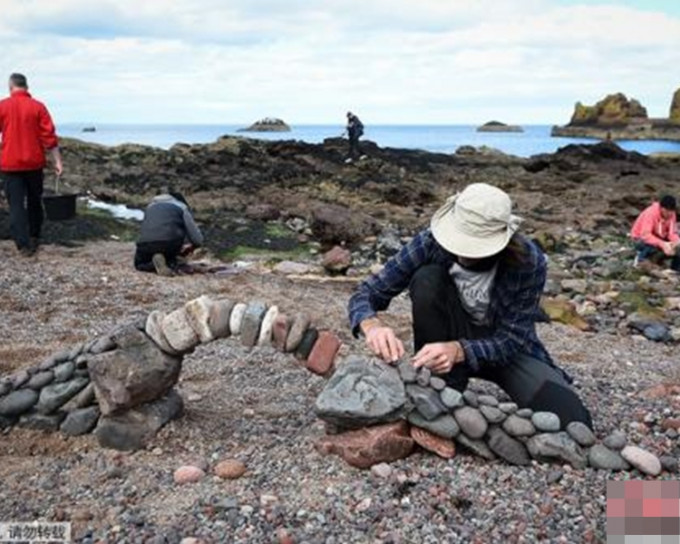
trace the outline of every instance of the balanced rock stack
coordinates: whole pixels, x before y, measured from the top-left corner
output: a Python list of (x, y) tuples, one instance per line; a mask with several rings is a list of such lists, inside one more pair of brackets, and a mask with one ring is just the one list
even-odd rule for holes
[(179, 378), (184, 355), (192, 351), (200, 344), (223, 338), (239, 336), (242, 343), (249, 348), (271, 345), (283, 352), (292, 353), (312, 372), (324, 376), (332, 373), (340, 344), (339, 339), (329, 331), (317, 331), (306, 314), (298, 314), (290, 317), (261, 302), (242, 303), (202, 296), (169, 313), (155, 311), (137, 322), (120, 326), (104, 336), (55, 354), (40, 364), (0, 379), (0, 430), (16, 425), (33, 429), (63, 432), (73, 436), (94, 432), (101, 445), (120, 450), (134, 450), (144, 447), (163, 425), (182, 414), (183, 408), (181, 396), (173, 389)]
[(225, 299), (212, 299), (206, 295), (189, 302), (185, 306), (167, 314), (157, 311), (151, 313), (146, 324), (146, 334), (166, 353), (172, 355), (184, 354), (194, 349), (198, 344), (210, 342), (216, 339), (238, 336), (242, 344), (249, 348), (267, 346), (272, 346), (283, 352), (295, 354), (296, 358), (304, 362), (309, 370), (322, 376), (329, 375), (333, 370), (336, 357), (340, 347), (340, 340), (330, 331), (319, 331), (312, 326), (309, 316), (303, 313), (289, 316), (279, 311), (277, 306), (268, 306), (262, 302), (238, 303)]
[(569, 464), (578, 469), (588, 466), (605, 470), (629, 470), (631, 465), (646, 474), (657, 476), (662, 470), (659, 458), (635, 446), (626, 446), (626, 436), (616, 433), (598, 444), (594, 433), (581, 422), (571, 422), (565, 427), (556, 414), (549, 412), (535, 412), (511, 402), (499, 402), (496, 397), (467, 390), (463, 393), (449, 387), (442, 378), (432, 375), (427, 368), (415, 369), (409, 361), (403, 359), (396, 367), (358, 357), (351, 357), (337, 369), (316, 401), (315, 409), (318, 416), (330, 424), (332, 430), (342, 432), (324, 437), (316, 445), (321, 452), (338, 454), (355, 467), (365, 468), (381, 462), (388, 462), (408, 456), (416, 444), (445, 458), (454, 457), (458, 445), (487, 460), (501, 459), (515, 465), (528, 465), (533, 460)]

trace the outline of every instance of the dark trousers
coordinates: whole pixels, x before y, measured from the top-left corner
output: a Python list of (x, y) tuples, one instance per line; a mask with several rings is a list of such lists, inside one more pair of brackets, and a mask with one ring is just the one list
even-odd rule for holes
[(680, 272), (680, 249), (678, 249), (673, 257), (669, 257), (657, 247), (641, 242), (636, 243), (637, 256), (639, 261), (650, 260), (657, 262), (664, 262), (667, 258), (671, 260), (670, 266), (673, 271)]
[(155, 272), (155, 267), (152, 261), (154, 254), (164, 254), (167, 265), (172, 269), (176, 269), (177, 265), (177, 259), (183, 246), (184, 239), (170, 241), (146, 242), (137, 243), (134, 261), (134, 266), (138, 271), (147, 272)]
[[(521, 407), (527, 407), (537, 411), (549, 411), (557, 414), (564, 428), (570, 421), (580, 421), (592, 427), (591, 416), (560, 370), (544, 361), (523, 353), (518, 353), (510, 363), (502, 364), (480, 361), (480, 371), (476, 373), (465, 363), (454, 366), (451, 372), (443, 377), (450, 386), (460, 391), (464, 391), (471, 376), (495, 382)], [(493, 335), (492, 329), (476, 325), (461, 305), (457, 289), (447, 270), (440, 265), (427, 265), (417, 271), (410, 284), (413, 313), (414, 345), (416, 352), (426, 344), (464, 339), (476, 339)]]
[(42, 200), (44, 175), (42, 170), (30, 170), (32, 171), (9, 172), (2, 172), (1, 176), (4, 183), (5, 194), (9, 204), (10, 216), (10, 233), (18, 249), (24, 249), (30, 247), (30, 238), (39, 238), (44, 218)]
[(360, 156), (359, 139), (359, 135), (349, 134), (349, 151), (348, 158), (355, 158)]

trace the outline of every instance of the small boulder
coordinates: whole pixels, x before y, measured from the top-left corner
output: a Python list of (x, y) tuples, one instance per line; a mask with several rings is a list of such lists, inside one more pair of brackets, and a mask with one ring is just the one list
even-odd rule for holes
[(615, 471), (628, 470), (630, 466), (621, 456), (617, 451), (612, 450), (601, 444), (594, 444), (588, 451), (588, 461), (591, 467), (601, 470), (608, 470)]
[(454, 416), (462, 431), (466, 436), (474, 440), (482, 438), (488, 429), (488, 424), (481, 412), (477, 409), (469, 406), (465, 406), (454, 411)]
[(504, 431), (515, 437), (525, 437), (534, 435), (536, 433), (536, 429), (531, 421), (514, 414), (510, 414), (505, 420), (502, 425)]
[(621, 457), (641, 472), (648, 475), (657, 476), (660, 474), (662, 468), (659, 459), (651, 453), (636, 446), (626, 446), (621, 451)]
[(186, 308), (182, 307), (168, 314), (163, 318), (162, 325), (162, 332), (172, 349), (180, 353), (185, 353), (193, 350), (200, 340), (190, 323)]
[(447, 408), (441, 402), (439, 393), (431, 388), (413, 384), (406, 385), (406, 392), (413, 403), (417, 411), (427, 420), (432, 420), (447, 412)]
[(197, 467), (189, 465), (187, 465), (179, 468), (174, 472), (173, 477), (175, 483), (182, 485), (186, 484), (195, 483), (203, 479), (205, 472), (201, 469)]
[(307, 330), (311, 324), (311, 319), (307, 314), (299, 313), (293, 317), (293, 321), (286, 341), (285, 351), (291, 353), (297, 350)]
[(287, 315), (279, 313), (274, 320), (272, 330), (272, 343), (275, 348), (280, 351), (285, 351), (286, 343), (292, 324), (292, 319)]
[(254, 347), (258, 339), (262, 321), (267, 310), (266, 304), (262, 302), (256, 301), (248, 305), (244, 314), (240, 332), (242, 344), (247, 347)]
[(165, 318), (166, 314), (160, 311), (156, 310), (151, 312), (147, 318), (145, 329), (146, 334), (152, 339), (161, 350), (169, 354), (174, 355), (178, 353), (170, 344), (164, 335), (162, 325)]
[(230, 328), (230, 321), (231, 313), (235, 304), (234, 302), (228, 299), (218, 299), (213, 301), (213, 303), (210, 308), (208, 323), (213, 338), (217, 339), (229, 337), (231, 333)]
[(560, 430), (561, 424), (559, 417), (555, 413), (542, 411), (532, 413), (531, 421), (537, 430), (541, 432), (556, 432)]
[(511, 437), (498, 427), (494, 426), (489, 429), (488, 434), (488, 444), (490, 449), (497, 455), (509, 463), (514, 465), (518, 465), (522, 466), (530, 464), (531, 460), (525, 446), (517, 440)]
[(321, 331), (306, 361), (307, 369), (316, 374), (322, 376), (328, 376), (333, 370), (336, 356), (339, 350), (341, 345), (340, 341), (336, 335), (329, 331)]
[(322, 265), (324, 269), (331, 273), (344, 273), (352, 266), (352, 255), (350, 251), (339, 246), (335, 246), (329, 251), (324, 254), (322, 261)]
[(237, 303), (232, 310), (230, 317), (229, 324), (230, 333), (232, 336), (239, 335), (241, 331), (244, 316), (247, 306), (245, 303)]
[(79, 436), (91, 432), (95, 427), (100, 416), (100, 409), (96, 406), (91, 406), (86, 408), (77, 409), (69, 413), (61, 424), (60, 429), (62, 432), (70, 436)]
[(426, 420), (418, 411), (413, 411), (408, 414), (408, 420), (411, 425), (417, 427), (424, 429), (438, 436), (449, 439), (454, 438), (460, 433), (460, 428), (454, 417), (450, 414), (444, 414), (432, 420)]
[(222, 479), (237, 479), (244, 475), (247, 469), (245, 464), (238, 460), (234, 459), (229, 459), (222, 461), (216, 465), (214, 471), (217, 476)]
[(532, 457), (540, 461), (557, 461), (571, 464), (574, 468), (579, 469), (585, 468), (587, 464), (585, 455), (578, 444), (565, 432), (560, 432), (556, 433), (544, 433), (535, 435), (528, 440), (526, 445)]
[(275, 319), (279, 316), (279, 310), (277, 306), (272, 306), (267, 311), (263, 317), (256, 345), (261, 347), (271, 345), (273, 328)]
[(421, 447), (445, 459), (450, 459), (454, 457), (456, 452), (455, 443), (450, 439), (444, 438), (419, 427), (411, 427), (410, 432), (411, 438)]
[(566, 430), (569, 435), (582, 447), (589, 447), (596, 443), (596, 438), (592, 430), (585, 424), (579, 421), (572, 421), (567, 425)]
[(184, 307), (187, 320), (198, 337), (201, 343), (210, 343), (214, 338), (212, 330), (210, 326), (210, 317), (212, 312), (213, 300), (204, 294), (196, 299), (187, 302)]

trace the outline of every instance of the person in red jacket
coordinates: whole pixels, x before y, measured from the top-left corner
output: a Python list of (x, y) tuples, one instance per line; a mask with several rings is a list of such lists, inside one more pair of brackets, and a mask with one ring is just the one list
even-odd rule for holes
[(44, 104), (32, 98), (28, 91), (27, 79), (24, 75), (15, 73), (10, 76), (9, 85), (10, 97), (0, 101), (0, 135), (2, 139), (0, 155), (0, 177), (4, 182), (6, 195), (10, 209), (10, 231), (18, 250), (25, 256), (32, 256), (37, 249), (43, 220), (42, 196), (44, 175), (43, 170), (46, 164), (46, 151), (51, 154), (57, 175), (62, 175), (63, 166), (55, 128), (50, 115)]
[(666, 258), (671, 258), (671, 269), (680, 273), (680, 237), (677, 231), (676, 216), (677, 202), (673, 196), (665, 195), (659, 201), (652, 204), (639, 215), (634, 224), (631, 231), (631, 237), (637, 244), (636, 265), (643, 261), (650, 260), (662, 260)]

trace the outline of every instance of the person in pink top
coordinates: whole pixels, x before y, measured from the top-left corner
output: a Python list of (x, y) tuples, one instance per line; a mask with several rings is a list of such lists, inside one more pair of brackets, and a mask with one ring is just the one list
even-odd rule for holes
[(671, 259), (671, 269), (680, 273), (680, 237), (677, 232), (676, 215), (677, 205), (676, 200), (673, 196), (665, 195), (659, 201), (652, 204), (641, 213), (636, 220), (630, 233), (632, 238), (636, 243), (637, 254), (636, 263), (647, 260), (655, 260)]

